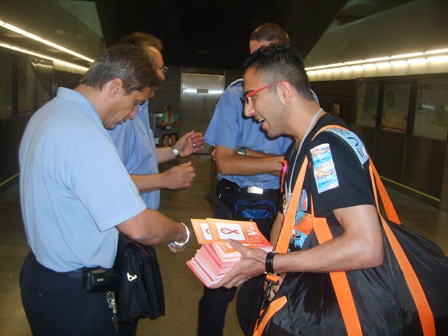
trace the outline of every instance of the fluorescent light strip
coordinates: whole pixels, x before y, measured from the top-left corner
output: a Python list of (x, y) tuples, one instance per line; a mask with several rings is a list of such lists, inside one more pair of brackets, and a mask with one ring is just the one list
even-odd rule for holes
[(425, 54), (431, 54), (444, 53), (448, 52), (448, 49), (442, 49), (438, 50), (426, 51)]
[(4, 22), (0, 20), (0, 26), (1, 26), (8, 29), (23, 35), (27, 37), (37, 41), (55, 48), (67, 53), (75, 56), (85, 60), (92, 63), (95, 61), (92, 59), (75, 52), (63, 47), (41, 38), (35, 35), (25, 31), (19, 28)]
[(355, 61), (345, 62), (342, 64), (347, 65), (359, 64), (364, 62), (364, 60), (357, 60), (359, 61)]
[(39, 57), (57, 62), (67, 65), (71, 66), (84, 71), (88, 71), (88, 68), (84, 67), (71, 63), (60, 60), (43, 55), (36, 53), (23, 49), (17, 47), (2, 43), (0, 43), (0, 47), (2, 47), (17, 51), (31, 55)]
[(408, 63), (413, 64), (419, 64), (426, 63), (427, 61), (427, 59), (425, 58), (417, 58), (419, 59), (414, 59), (408, 60)]
[(400, 55), (396, 55), (390, 57), (393, 59), (396, 59), (412, 57), (419, 56), (423, 55), (423, 52), (415, 52), (417, 53), (412, 53)]
[(375, 62), (388, 60), (391, 58), (389, 57), (381, 57), (379, 58), (367, 59), (363, 62)]
[[(424, 52), (418, 52), (406, 54), (390, 56), (381, 57), (369, 59), (354, 61), (333, 64), (316, 66), (312, 67), (305, 68), (306, 71), (321, 69), (336, 68), (340, 68), (343, 64), (344, 66), (355, 65), (355, 64), (360, 66), (356, 67), (351, 67), (357, 70), (361, 68), (372, 68), (372, 64), (363, 64), (365, 63), (369, 63), (389, 60), (394, 59), (390, 63), (386, 62), (380, 63), (376, 63), (377, 66), (398, 65), (403, 65), (408, 63), (414, 64), (423, 63), (426, 61), (444, 61), (448, 56), (439, 56), (424, 58), (420, 58), (412, 60), (413, 57), (422, 56), (426, 54), (435, 54), (448, 53), (448, 48), (446, 49), (433, 50)], [(346, 70), (346, 67), (342, 67), (343, 70)]]

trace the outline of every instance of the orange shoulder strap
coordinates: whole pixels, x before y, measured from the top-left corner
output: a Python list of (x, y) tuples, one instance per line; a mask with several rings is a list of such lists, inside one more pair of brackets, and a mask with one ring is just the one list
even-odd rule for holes
[[(380, 219), (386, 235), (402, 271), (416, 306), (422, 326), (423, 334), (426, 336), (431, 336), (436, 335), (436, 331), (433, 314), (426, 297), (420, 282), (414, 270), (400, 244), (388, 224), (380, 214), (379, 215)], [(377, 178), (376, 182), (384, 205), (385, 202), (383, 198), (384, 192), (387, 196), (387, 193), (378, 176), (371, 160), (370, 161), (370, 173), (377, 206), (378, 207), (379, 202), (378, 202), (374, 179), (374, 173)], [(390, 202), (388, 195), (386, 202)], [(383, 194), (381, 191), (381, 187), (383, 190)], [(388, 217), (390, 221), (389, 214)]]
[(272, 301), (267, 309), (266, 314), (264, 315), (260, 325), (258, 325), (259, 319), (256, 324), (255, 327), (254, 331), (253, 336), (261, 336), (267, 324), (274, 314), (278, 311), (286, 304), (287, 300), (286, 296), (282, 296), (282, 297)]
[[(340, 271), (342, 272), (330, 272), (329, 275), (330, 275), (337, 299), (348, 336), (362, 336), (363, 334), (353, 297), (347, 277), (346, 272)], [(325, 243), (333, 238), (325, 218), (318, 218), (314, 217), (314, 211), (312, 199), (311, 200), (311, 205), (313, 225), (314, 231), (319, 242), (321, 244)]]

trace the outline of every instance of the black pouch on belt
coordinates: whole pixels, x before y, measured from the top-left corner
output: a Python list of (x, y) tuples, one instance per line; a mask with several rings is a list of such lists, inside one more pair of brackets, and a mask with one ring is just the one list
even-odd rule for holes
[(223, 194), (229, 194), (233, 196), (239, 196), (240, 192), (240, 187), (235, 183), (230, 181), (223, 178), (224, 179), (221, 179), (217, 185), (216, 190), (217, 195)]
[(83, 289), (90, 293), (95, 293), (112, 291), (116, 291), (118, 287), (120, 276), (115, 273), (113, 269), (95, 268), (97, 269), (83, 269)]

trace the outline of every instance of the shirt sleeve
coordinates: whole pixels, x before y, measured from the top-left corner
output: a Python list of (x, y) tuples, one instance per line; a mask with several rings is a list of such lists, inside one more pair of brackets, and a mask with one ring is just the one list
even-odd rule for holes
[(204, 141), (213, 146), (218, 145), (233, 149), (237, 149), (237, 142), (239, 138), (239, 128), (240, 120), (239, 116), (243, 113), (243, 102), (238, 98), (242, 97), (242, 87), (231, 87), (226, 90), (220, 99), (216, 108), (214, 114), (204, 137)]
[(312, 166), (309, 172), (310, 178), (311, 192), (314, 204), (315, 214), (320, 215), (335, 209), (367, 204), (375, 205), (368, 167), (370, 162), (361, 163), (351, 147), (342, 140), (330, 134), (321, 134), (310, 144), (307, 154)]

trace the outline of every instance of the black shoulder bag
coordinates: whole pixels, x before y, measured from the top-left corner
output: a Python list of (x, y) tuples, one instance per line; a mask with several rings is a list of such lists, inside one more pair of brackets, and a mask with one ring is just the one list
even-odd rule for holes
[(117, 298), (118, 318), (118, 323), (132, 323), (141, 318), (147, 318), (154, 319), (165, 315), (165, 306), (163, 284), (156, 253), (153, 247), (144, 245), (128, 240), (120, 233), (116, 260), (114, 267), (115, 271), (120, 275), (120, 282), (119, 287), (116, 293)]

